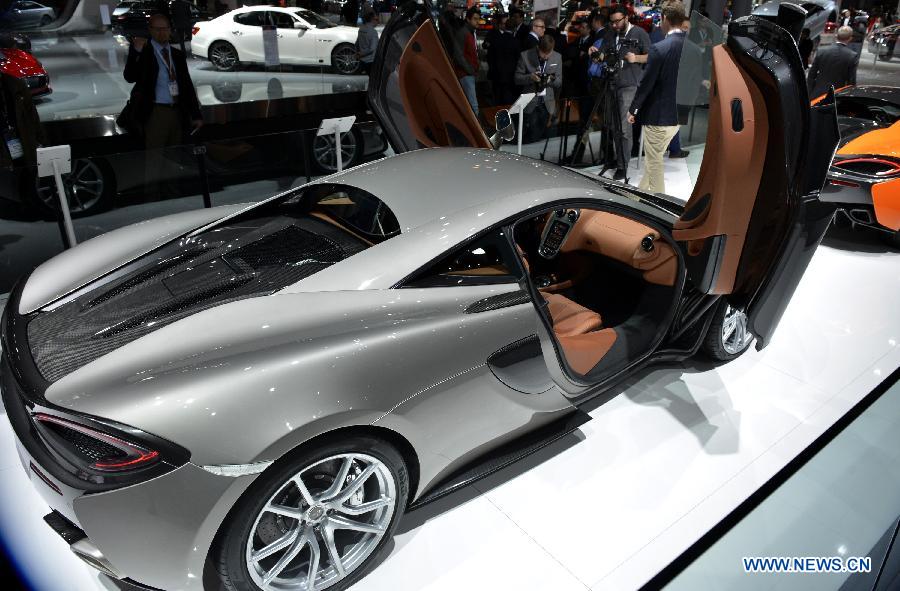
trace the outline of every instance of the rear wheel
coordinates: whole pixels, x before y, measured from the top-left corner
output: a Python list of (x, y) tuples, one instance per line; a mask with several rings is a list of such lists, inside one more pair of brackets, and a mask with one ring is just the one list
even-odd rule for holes
[(345, 43), (337, 46), (332, 52), (332, 66), (337, 73), (347, 75), (356, 74), (360, 68), (360, 63), (355, 46), (349, 43)]
[(335, 590), (345, 589), (360, 579), (376, 561), (395, 531), (409, 494), (408, 473), (400, 453), (382, 440), (366, 436), (356, 436), (302, 452), (266, 471), (240, 501), (216, 547), (216, 567), (227, 590), (270, 589)]
[[(72, 162), (70, 174), (61, 175), (66, 193), (70, 214), (74, 217), (90, 215), (100, 212), (108, 208), (116, 192), (114, 175), (111, 168), (105, 161), (98, 159), (78, 158)], [(46, 211), (55, 211), (59, 209), (58, 195), (54, 177), (44, 177), (38, 181), (38, 196)]]
[(223, 41), (217, 41), (210, 46), (208, 56), (212, 64), (220, 71), (233, 71), (239, 66), (239, 57), (237, 51), (230, 43)]
[(753, 341), (753, 337), (748, 328), (748, 317), (744, 311), (734, 308), (723, 299), (716, 310), (706, 335), (703, 345), (703, 350), (708, 356), (717, 361), (729, 361), (738, 357), (745, 352)]
[[(329, 134), (320, 136), (315, 136), (312, 141), (311, 151), (315, 167), (321, 172), (332, 173), (337, 171), (337, 161), (334, 134)], [(341, 134), (342, 164), (344, 169), (354, 166), (359, 163), (363, 155), (364, 141), (361, 134), (354, 128), (349, 132)]]

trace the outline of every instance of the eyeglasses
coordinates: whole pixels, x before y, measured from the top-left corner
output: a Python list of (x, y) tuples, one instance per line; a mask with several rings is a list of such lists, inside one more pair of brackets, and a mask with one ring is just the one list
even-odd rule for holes
[(544, 29), (545, 27), (545, 25), (532, 25), (532, 28), (540, 28)]
[(626, 20), (625, 17), (614, 20), (610, 20), (610, 23), (614, 25)]

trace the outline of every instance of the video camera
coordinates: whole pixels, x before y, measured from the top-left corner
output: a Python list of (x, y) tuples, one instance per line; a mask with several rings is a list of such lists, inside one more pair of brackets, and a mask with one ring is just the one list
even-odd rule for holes
[(616, 74), (623, 67), (624, 55), (630, 52), (635, 54), (639, 49), (640, 45), (638, 40), (626, 38), (621, 40), (618, 50), (613, 43), (608, 47), (602, 47), (591, 55), (592, 62), (603, 64), (605, 73), (608, 74)]

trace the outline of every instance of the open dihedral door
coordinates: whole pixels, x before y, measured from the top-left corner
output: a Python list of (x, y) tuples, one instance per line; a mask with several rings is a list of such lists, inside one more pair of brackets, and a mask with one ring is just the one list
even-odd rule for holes
[[(704, 50), (712, 55), (709, 97), (709, 126), (706, 146), (698, 180), (681, 218), (674, 225), (673, 235), (684, 251), (688, 278), (695, 289), (708, 294), (728, 296), (730, 305), (747, 311), (750, 331), (757, 337), (757, 349), (766, 344), (833, 215), (833, 207), (819, 203), (818, 196), (839, 138), (833, 102), (811, 112), (795, 40), (783, 29), (767, 21), (750, 17), (730, 23), (728, 42)], [(692, 53), (687, 41), (681, 67)]]
[(368, 97), (371, 108), (388, 137), (394, 151), (399, 153), (426, 147), (462, 147), (493, 148), (469, 104), (451, 65), (437, 29), (430, 17), (431, 5), (427, 0), (424, 4), (405, 3), (393, 16), (381, 34), (369, 82)]

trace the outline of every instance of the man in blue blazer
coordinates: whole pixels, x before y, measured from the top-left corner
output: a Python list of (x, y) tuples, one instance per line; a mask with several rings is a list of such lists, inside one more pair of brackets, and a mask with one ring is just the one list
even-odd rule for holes
[(667, 34), (665, 39), (651, 46), (645, 70), (629, 110), (628, 121), (633, 124), (636, 120), (642, 124), (644, 136), (645, 171), (638, 187), (653, 193), (664, 193), (663, 156), (670, 142), (679, 129), (676, 99), (678, 72), (685, 36), (681, 27), (686, 19), (684, 3), (674, 0), (663, 5), (661, 29)]

